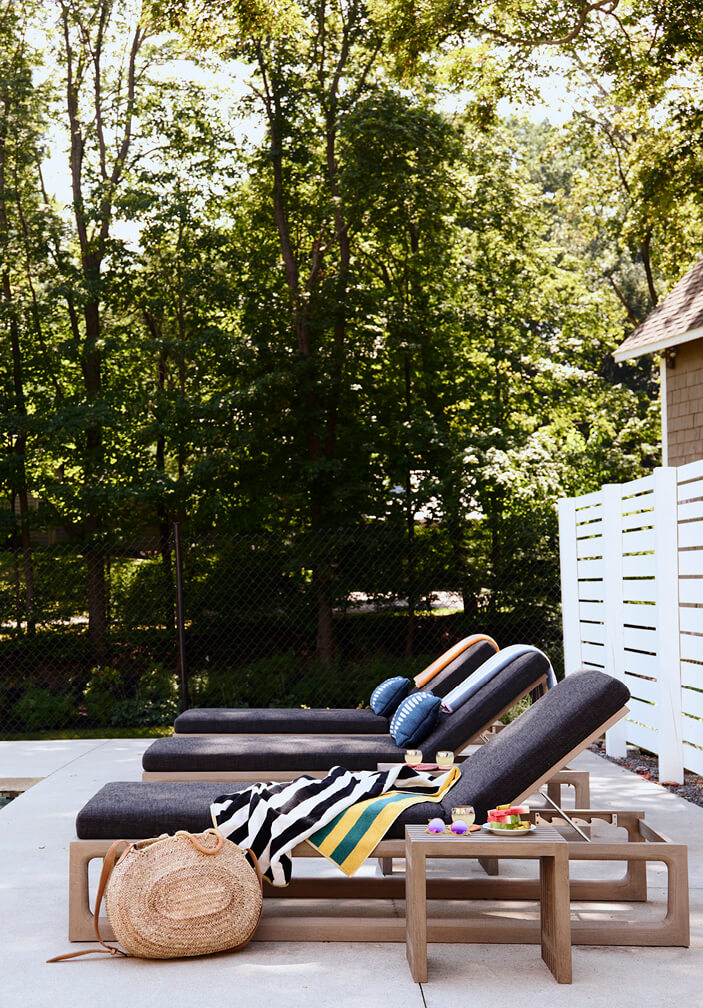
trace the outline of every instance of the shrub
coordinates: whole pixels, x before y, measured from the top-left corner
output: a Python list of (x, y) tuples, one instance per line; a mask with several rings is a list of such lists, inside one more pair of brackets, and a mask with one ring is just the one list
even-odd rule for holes
[(178, 711), (178, 688), (175, 675), (159, 664), (155, 664), (140, 675), (135, 687), (128, 684), (124, 676), (118, 669), (107, 666), (93, 669), (83, 694), (87, 716), (96, 724), (115, 726), (148, 726), (172, 723)]
[(138, 725), (155, 725), (172, 724), (179, 710), (179, 691), (176, 675), (160, 664), (156, 664), (142, 674), (138, 682), (135, 700), (136, 718), (131, 724)]
[(27, 730), (36, 731), (48, 728), (63, 728), (70, 724), (76, 716), (76, 710), (72, 697), (66, 693), (53, 694), (46, 689), (30, 685), (13, 707), (13, 714), (24, 726)]
[(327, 667), (320, 663), (287, 652), (274, 654), (242, 666), (201, 670), (192, 676), (189, 685), (191, 706), (208, 707), (290, 707), (305, 706), (354, 707), (367, 705), (372, 691), (382, 681), (398, 674), (411, 678), (433, 661), (433, 656), (423, 655), (408, 659), (386, 656), (378, 656), (365, 661)]

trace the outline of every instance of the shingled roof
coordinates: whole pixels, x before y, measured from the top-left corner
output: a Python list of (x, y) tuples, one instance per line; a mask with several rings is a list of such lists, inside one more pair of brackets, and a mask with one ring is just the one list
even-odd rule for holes
[(614, 351), (614, 358), (618, 362), (645, 354), (659, 351), (703, 336), (703, 258), (702, 256), (633, 333)]

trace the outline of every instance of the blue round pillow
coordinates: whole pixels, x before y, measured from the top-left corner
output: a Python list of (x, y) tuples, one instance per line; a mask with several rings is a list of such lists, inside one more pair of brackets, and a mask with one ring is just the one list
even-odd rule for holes
[(421, 744), (430, 734), (436, 725), (440, 712), (441, 699), (430, 692), (422, 691), (409, 696), (400, 703), (391, 721), (390, 732), (397, 745), (402, 748), (414, 748)]
[(377, 686), (371, 695), (370, 706), (374, 713), (388, 717), (395, 711), (399, 704), (407, 695), (412, 685), (409, 679), (399, 676), (387, 679)]

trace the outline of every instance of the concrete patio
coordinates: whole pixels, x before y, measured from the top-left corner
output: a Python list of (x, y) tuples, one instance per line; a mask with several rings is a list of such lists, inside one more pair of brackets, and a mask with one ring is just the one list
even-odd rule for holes
[[(60, 1008), (98, 1003), (126, 1004), (133, 1008), (177, 1008), (205, 1003), (224, 1003), (242, 1006), (270, 1004), (377, 1008), (442, 1008), (469, 1004), (486, 1005), (499, 999), (548, 1006), (664, 1008), (699, 1002), (703, 960), (703, 810), (589, 752), (572, 764), (591, 772), (592, 808), (645, 809), (648, 822), (675, 841), (688, 843), (691, 899), (691, 949), (573, 947), (573, 985), (557, 985), (533, 945), (430, 945), (428, 983), (412, 983), (403, 944), (253, 943), (240, 952), (201, 959), (164, 962), (91, 958), (55, 965), (44, 964), (48, 956), (72, 950), (67, 939), (67, 881), (68, 851), (77, 810), (105, 781), (140, 779), (140, 758), (148, 739), (99, 741), (0, 742), (0, 782), (25, 778), (41, 780), (0, 811), (0, 911), (4, 925), (2, 1005), (24, 1008)], [(649, 866), (651, 900), (646, 913), (661, 912), (665, 874), (660, 865)], [(616, 914), (619, 908), (604, 903), (595, 913)]]

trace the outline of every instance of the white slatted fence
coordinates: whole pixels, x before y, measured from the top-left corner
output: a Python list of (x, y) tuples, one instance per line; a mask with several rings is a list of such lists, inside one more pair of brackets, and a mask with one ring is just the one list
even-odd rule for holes
[(607, 485), (596, 493), (559, 501), (565, 667), (567, 674), (582, 666), (598, 667), (622, 680), (631, 692), (630, 715), (607, 733), (607, 749), (612, 756), (624, 755), (627, 741), (658, 754), (660, 780), (682, 782), (684, 767), (703, 774), (703, 460), (682, 467), (657, 469), (652, 475), (621, 485)]

